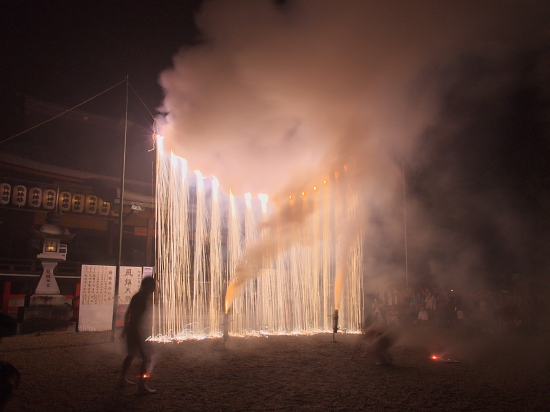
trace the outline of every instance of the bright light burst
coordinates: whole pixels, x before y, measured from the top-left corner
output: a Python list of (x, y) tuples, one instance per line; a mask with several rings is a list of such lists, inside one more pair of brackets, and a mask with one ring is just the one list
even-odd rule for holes
[[(246, 194), (244, 200), (219, 193), (219, 182), (215, 178), (205, 179), (199, 171), (188, 175), (186, 160), (171, 154), (164, 154), (160, 136), (158, 140), (156, 215), (157, 245), (157, 272), (159, 292), (155, 297), (155, 321), (151, 341), (166, 342), (222, 336), (224, 310), (229, 312), (229, 334), (241, 336), (287, 335), (331, 332), (332, 312), (338, 307), (341, 329), (352, 333), (362, 330), (362, 254), (361, 233), (357, 232), (344, 246), (345, 258), (341, 256), (342, 243), (340, 236), (343, 220), (355, 220), (360, 210), (357, 190), (337, 172), (333, 181), (322, 180), (323, 186), (315, 186), (311, 195), (289, 196), (287, 205), (276, 205), (270, 215), (267, 194), (258, 195), (259, 206), (253, 202), (251, 194)], [(247, 251), (267, 239), (277, 246), (267, 254), (262, 255), (249, 278), (236, 292), (233, 299), (225, 303), (226, 290), (236, 276), (239, 265), (249, 258)], [(283, 226), (269, 229), (264, 223), (271, 222), (277, 211), (286, 208), (292, 214), (302, 213), (303, 220), (286, 222)]]

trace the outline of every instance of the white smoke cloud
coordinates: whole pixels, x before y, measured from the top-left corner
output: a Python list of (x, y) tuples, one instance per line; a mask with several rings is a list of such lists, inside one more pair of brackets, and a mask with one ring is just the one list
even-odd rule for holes
[(164, 110), (168, 113), (165, 133), (179, 154), (204, 173), (218, 176), (223, 185), (230, 186), (237, 192), (246, 191), (274, 193), (298, 177), (319, 179), (344, 163), (350, 155), (372, 157), (384, 156), (384, 147), (369, 148), (368, 140), (398, 143), (406, 148), (426, 123), (425, 102), (411, 101), (410, 84), (427, 64), (445, 54), (455, 54), (467, 46), (491, 41), (499, 26), (522, 23), (522, 7), (503, 7), (501, 2), (445, 2), (290, 1), (282, 10), (269, 0), (237, 1), (206, 1), (197, 20), (206, 41), (201, 46), (182, 51), (174, 60), (174, 67), (161, 75), (161, 82), (166, 94)]
[[(353, 157), (354, 173), (364, 187), (367, 203), (380, 209), (395, 207), (394, 195), (401, 195), (401, 163), (412, 162), (411, 155), (422, 156), (417, 137), (427, 130), (438, 114), (437, 90), (431, 90), (427, 78), (466, 52), (486, 53), (497, 58), (540, 31), (549, 14), (544, 2), (484, 1), (420, 1), (290, 0), (278, 7), (269, 0), (215, 0), (205, 2), (197, 20), (205, 42), (175, 55), (173, 67), (162, 73), (161, 83), (166, 95), (164, 104), (166, 145), (188, 160), (190, 167), (217, 177), (223, 187), (239, 195), (246, 192), (267, 193), (273, 198), (304, 190), (342, 168)], [(400, 236), (400, 229), (390, 228), (391, 235)], [(418, 236), (431, 237), (427, 229)]]

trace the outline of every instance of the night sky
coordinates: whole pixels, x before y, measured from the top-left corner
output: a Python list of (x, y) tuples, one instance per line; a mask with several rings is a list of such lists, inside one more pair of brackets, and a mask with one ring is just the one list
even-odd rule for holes
[[(3, 90), (21, 93), (54, 103), (71, 107), (121, 81), (128, 75), (133, 86), (152, 111), (162, 102), (162, 91), (158, 83), (159, 73), (171, 65), (173, 55), (181, 48), (199, 41), (199, 35), (193, 20), (193, 12), (199, 8), (200, 0), (190, 0), (167, 2), (134, 2), (130, 1), (98, 2), (63, 1), (9, 2), (2, 7), (2, 56)], [(109, 106), (109, 99), (105, 99), (103, 105)]]
[[(188, 0), (173, 2), (137, 2), (127, 1), (105, 2), (57, 1), (20, 2), (11, 0), (3, 5), (1, 14), (2, 94), (1, 112), (4, 125), (0, 140), (6, 139), (65, 110), (81, 103), (128, 78), (130, 83), (128, 119), (137, 126), (128, 134), (128, 165), (130, 178), (145, 180), (151, 177), (142, 165), (149, 162), (153, 119), (163, 99), (163, 93), (158, 81), (159, 73), (171, 65), (172, 58), (179, 50), (195, 43), (201, 39), (192, 16), (202, 3), (197, 0)], [(120, 172), (120, 163), (122, 148), (122, 132), (120, 128), (108, 129), (107, 135), (99, 136), (97, 129), (82, 138), (62, 118), (2, 144), (0, 151), (59, 165), (117, 176)], [(95, 114), (122, 122), (125, 115), (126, 86), (122, 84), (78, 108), (79, 112)], [(51, 111), (39, 118), (30, 118), (23, 115), (22, 95), (54, 105)]]
[[(351, 155), (356, 156), (361, 182), (369, 194), (366, 244), (371, 273), (398, 279), (403, 273), (403, 196), (402, 175), (405, 171), (409, 269), (412, 276), (445, 284), (493, 285), (507, 287), (518, 281), (538, 285), (546, 284), (550, 274), (550, 109), (550, 5), (546, 1), (380, 2), (344, 1), (204, 1), (168, 2), (94, 2), (64, 1), (10, 2), (2, 8), (2, 140), (22, 130), (16, 92), (69, 108), (129, 77), (132, 86), (155, 116), (160, 105), (173, 136), (184, 135), (189, 139), (175, 143), (201, 170), (225, 177), (235, 186), (258, 188), (261, 183), (278, 182), (277, 193), (288, 193), (296, 183), (311, 184), (306, 175), (320, 175)], [(120, 86), (80, 109), (118, 119), (123, 118), (125, 89)], [(152, 118), (131, 92), (129, 119), (143, 127), (135, 143), (135, 157), (147, 148)], [(21, 148), (42, 145), (31, 133), (1, 144), (0, 151), (21, 153)], [(73, 156), (101, 156), (87, 142), (72, 144)], [(68, 145), (58, 138), (46, 146), (60, 148)], [(244, 178), (253, 169), (256, 180)]]

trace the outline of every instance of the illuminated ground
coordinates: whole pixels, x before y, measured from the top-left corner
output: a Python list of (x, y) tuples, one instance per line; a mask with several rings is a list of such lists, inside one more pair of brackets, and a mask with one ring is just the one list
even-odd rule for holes
[[(548, 338), (505, 335), (481, 335), (412, 325), (403, 332), (401, 339), (394, 348), (395, 367), (378, 367), (362, 350), (355, 352), (358, 335), (337, 334), (337, 343), (333, 343), (331, 335), (231, 338), (224, 349), (219, 340), (188, 341), (177, 344), (156, 344), (156, 363), (150, 386), (159, 390), (156, 395), (137, 397), (134, 386), (119, 390), (115, 385), (123, 355), (121, 342), (110, 343), (110, 332), (14, 336), (3, 339), (0, 345), (0, 360), (11, 362), (18, 367), (22, 375), (21, 386), (8, 405), (7, 411), (100, 411), (131, 410), (168, 411), (333, 410), (485, 410), (490, 411), (545, 410), (550, 401), (550, 360)], [(431, 353), (440, 353), (444, 349), (444, 356), (456, 359), (461, 363), (441, 363), (430, 360)]]

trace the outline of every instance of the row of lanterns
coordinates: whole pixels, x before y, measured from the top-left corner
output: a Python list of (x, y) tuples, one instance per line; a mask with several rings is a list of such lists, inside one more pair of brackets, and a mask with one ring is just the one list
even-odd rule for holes
[[(37, 187), (28, 188), (22, 185), (17, 185), (12, 187), (9, 183), (2, 183), (0, 193), (0, 205), (7, 205), (11, 203), (16, 206), (25, 206), (28, 202), (28, 206), (34, 208), (43, 208), (47, 210), (54, 210), (56, 207), (57, 195), (57, 191), (52, 189), (44, 189)], [(72, 194), (67, 191), (59, 191), (59, 210), (63, 212), (69, 212), (93, 214), (98, 214), (104, 216), (108, 216), (111, 211), (111, 203), (99, 199), (96, 195)]]

